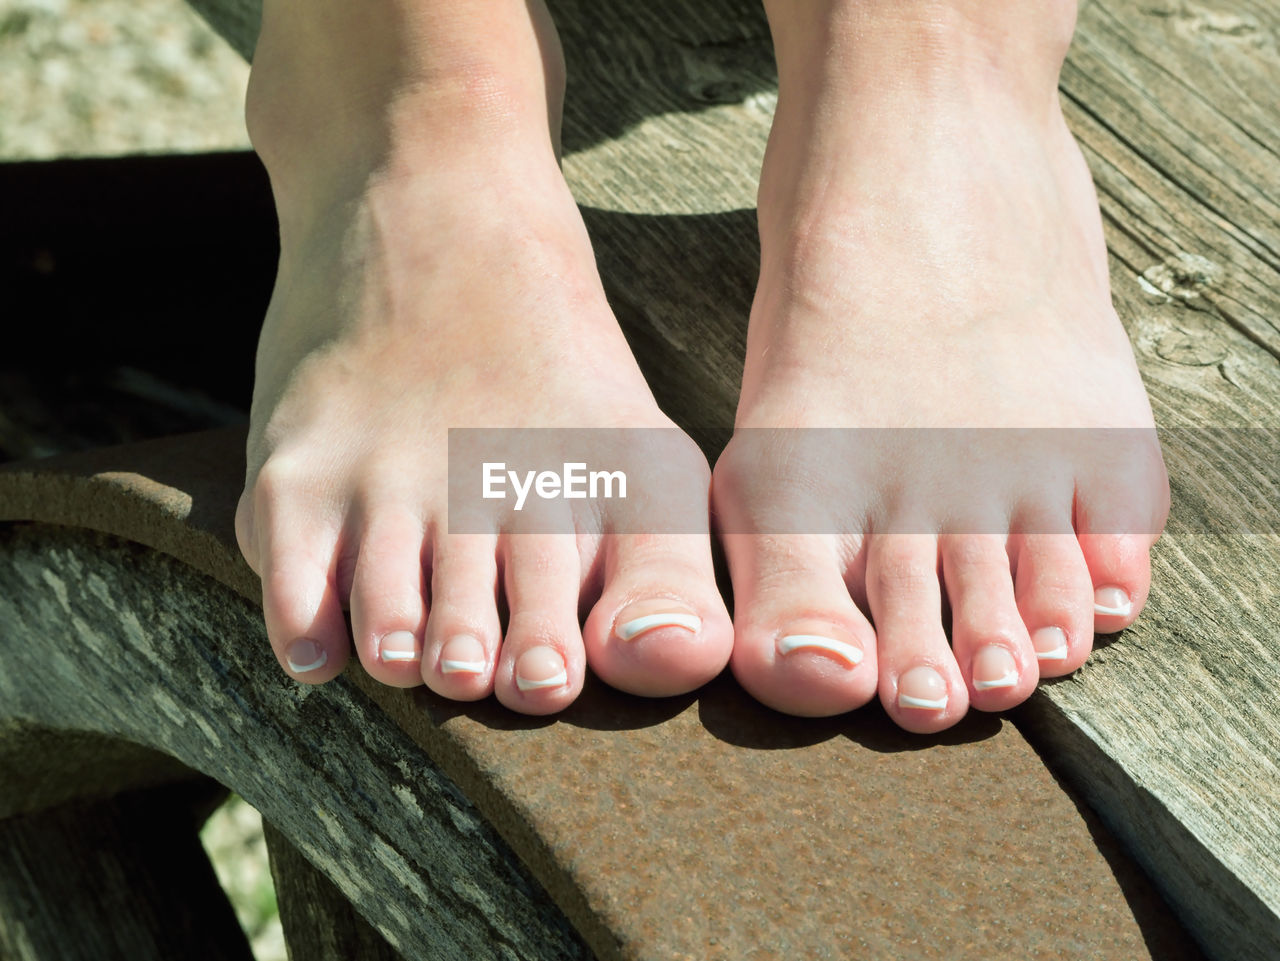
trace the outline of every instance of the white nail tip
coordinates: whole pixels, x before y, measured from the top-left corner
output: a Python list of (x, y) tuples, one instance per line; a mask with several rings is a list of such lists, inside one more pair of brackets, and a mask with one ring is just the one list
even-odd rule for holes
[(486, 662), (482, 660), (478, 661), (456, 660), (445, 659), (440, 662), (440, 666), (442, 674), (461, 673), (482, 674), (486, 667)]
[(1066, 660), (1068, 655), (1068, 646), (1064, 644), (1048, 651), (1036, 651), (1037, 660), (1048, 661)]
[(415, 661), (420, 659), (420, 655), (415, 651), (405, 651), (385, 650), (385, 649), (380, 652), (381, 659), (385, 662)]
[(1110, 607), (1094, 603), (1094, 609), (1096, 614), (1118, 616), (1128, 616), (1132, 610), (1132, 602), (1119, 607)]
[(1003, 676), (994, 680), (984, 681), (974, 680), (974, 688), (977, 690), (1014, 687), (1018, 683), (1019, 677), (1017, 670), (1013, 670)]
[(948, 703), (948, 695), (937, 699), (917, 698), (899, 692), (898, 699), (899, 707), (908, 708), (939, 710), (945, 709)]
[(532, 680), (516, 676), (516, 686), (521, 692), (526, 691), (563, 686), (568, 682), (567, 670), (562, 670), (557, 674), (549, 678), (538, 680)]
[(319, 657), (310, 664), (301, 665), (290, 659), (286, 659), (289, 666), (294, 673), (306, 673), (317, 669), (325, 665), (327, 661), (327, 652), (322, 650)]
[(643, 633), (661, 627), (671, 626), (684, 628), (695, 633), (701, 628), (702, 620), (698, 616), (673, 612), (655, 614), (638, 617), (618, 626), (616, 636), (625, 641), (631, 640)]
[(778, 649), (784, 655), (796, 650), (807, 649), (819, 649), (836, 655), (852, 666), (859, 664), (864, 658), (864, 652), (859, 648), (851, 644), (818, 635), (797, 634), (779, 638)]

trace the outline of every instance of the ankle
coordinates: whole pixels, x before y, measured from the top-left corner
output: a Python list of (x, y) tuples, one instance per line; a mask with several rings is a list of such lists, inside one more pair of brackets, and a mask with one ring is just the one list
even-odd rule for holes
[(788, 86), (788, 76), (823, 74), (852, 83), (865, 90), (893, 88), (942, 97), (977, 80), (989, 80), (1012, 91), (1056, 89), (1057, 76), (1074, 32), (1077, 0), (1043, 0), (1032, 4), (1021, 0), (765, 0), (779, 65), (781, 87)]
[(358, 5), (321, 0), (302, 12), (279, 1), (267, 0), (246, 99), (246, 120), (252, 142), (272, 178), (278, 204), (308, 203), (307, 194), (336, 200), (360, 193), (369, 182), (429, 172), (439, 164), (499, 163), (515, 153), (556, 162), (565, 66), (554, 29), (541, 3), (515, 0), (524, 20), (505, 9), (513, 0), (491, 0), (468, 7), (468, 15), (440, 17), (440, 5), (383, 0)]

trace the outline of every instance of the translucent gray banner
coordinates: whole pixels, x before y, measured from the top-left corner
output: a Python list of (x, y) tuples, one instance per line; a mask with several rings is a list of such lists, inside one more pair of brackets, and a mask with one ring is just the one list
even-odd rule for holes
[(456, 428), (449, 431), (449, 530), (453, 533), (527, 533), (722, 534), (1057, 533), (1155, 534), (1164, 527), (1166, 462), (1178, 529), (1185, 532), (1280, 533), (1280, 428), (777, 428), (736, 430), (716, 465), (714, 508), (709, 503), (710, 476), (704, 456), (681, 430), (659, 428), (491, 429)]

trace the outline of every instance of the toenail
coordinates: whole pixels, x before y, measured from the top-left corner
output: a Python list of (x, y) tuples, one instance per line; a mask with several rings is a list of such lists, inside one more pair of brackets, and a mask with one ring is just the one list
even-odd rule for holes
[(1068, 655), (1068, 646), (1065, 632), (1059, 627), (1052, 626), (1039, 628), (1032, 635), (1031, 639), (1038, 659), (1044, 661), (1066, 660)]
[(415, 661), (420, 659), (420, 655), (415, 634), (408, 631), (396, 631), (383, 636), (379, 649), (381, 661), (386, 662)]
[(1127, 593), (1121, 588), (1113, 586), (1108, 586), (1095, 589), (1095, 613), (1105, 615), (1125, 616), (1129, 615), (1132, 609), (1132, 602)]
[(516, 685), (521, 692), (562, 686), (567, 683), (567, 672), (564, 660), (558, 651), (548, 646), (539, 646), (530, 649), (520, 656), (516, 665)]
[(652, 613), (646, 613), (626, 619), (620, 617), (616, 632), (617, 637), (624, 641), (629, 641), (649, 631), (664, 627), (678, 627), (696, 633), (701, 629), (702, 619), (695, 614), (677, 611), (661, 611)]
[(858, 665), (864, 659), (864, 653), (861, 648), (853, 644), (819, 635), (807, 634), (786, 635), (778, 640), (777, 646), (780, 653), (785, 655), (797, 650), (811, 650), (829, 653), (842, 660), (850, 667)]
[(442, 674), (462, 673), (481, 674), (485, 672), (487, 663), (484, 647), (475, 637), (468, 635), (457, 635), (447, 640), (441, 650), (440, 669)]
[(993, 644), (984, 647), (978, 651), (973, 660), (973, 685), (976, 690), (1015, 687), (1019, 678), (1016, 661), (1011, 653), (1004, 647)]
[(327, 662), (327, 652), (314, 641), (304, 638), (296, 640), (290, 644), (286, 651), (286, 660), (291, 670), (295, 673), (306, 673), (322, 667)]
[(918, 666), (909, 670), (899, 678), (898, 689), (898, 707), (934, 710), (946, 709), (948, 698), (946, 681), (938, 671), (929, 666)]

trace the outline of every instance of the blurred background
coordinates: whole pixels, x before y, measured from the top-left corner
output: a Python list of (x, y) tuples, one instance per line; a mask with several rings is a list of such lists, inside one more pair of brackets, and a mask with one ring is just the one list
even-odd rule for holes
[[(0, 325), (10, 349), (0, 356), (0, 460), (23, 458), (236, 422), (246, 411), (253, 339), (270, 286), (275, 241), (266, 182), (249, 151), (242, 110), (249, 67), (180, 0), (0, 0), (0, 257), (0, 277), (7, 303)], [(283, 961), (285, 956), (259, 816), (235, 796), (209, 820), (201, 836), (260, 961)]]
[(211, 31), (181, 0), (0, 0), (0, 157), (7, 161), (69, 157), (249, 149), (243, 119), (243, 97), (249, 66)]

